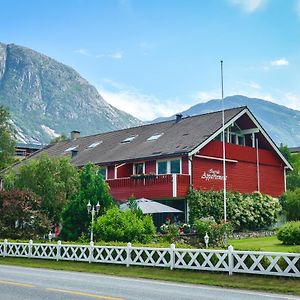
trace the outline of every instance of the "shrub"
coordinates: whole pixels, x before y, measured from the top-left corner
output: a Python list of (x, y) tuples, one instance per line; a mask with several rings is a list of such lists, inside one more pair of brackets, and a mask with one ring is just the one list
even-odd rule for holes
[[(278, 200), (267, 195), (257, 192), (250, 194), (243, 194), (235, 192), (227, 192), (227, 216), (235, 230), (240, 230), (247, 229), (254, 230), (266, 228), (275, 223), (281, 210), (281, 206)], [(190, 209), (190, 223), (193, 224), (196, 219), (213, 216), (217, 223), (220, 223), (223, 219), (224, 213), (223, 192), (214, 192), (216, 191), (207, 192), (191, 190), (187, 198)]]
[(48, 233), (51, 228), (51, 225), (44, 212), (41, 211), (41, 198), (32, 192), (28, 191), (12, 190), (0, 192), (0, 236), (4, 238), (10, 238), (33, 239), (42, 237), (44, 234)]
[(277, 235), (277, 238), (285, 244), (288, 245), (300, 245), (300, 221), (291, 221), (293, 222), (288, 222), (283, 226), (280, 229)]
[(204, 242), (204, 237), (207, 233), (209, 237), (209, 243), (215, 246), (219, 246), (224, 245), (224, 240), (225, 236), (227, 236), (232, 233), (232, 227), (230, 223), (217, 223), (211, 218), (205, 218), (197, 220), (196, 219), (194, 226), (196, 230), (197, 234), (202, 242)]
[(101, 239), (105, 241), (111, 241), (134, 242), (148, 242), (152, 239), (155, 232), (155, 227), (152, 220), (151, 216), (140, 216), (131, 211), (132, 210), (121, 211), (116, 207), (110, 209), (102, 216), (98, 218), (95, 223), (95, 235), (97, 239)]
[(300, 220), (300, 188), (298, 188), (294, 191), (285, 193), (281, 200), (282, 202), (283, 208), (286, 213), (287, 220), (289, 221), (293, 221)]
[(180, 233), (180, 229), (178, 225), (174, 223), (170, 223), (168, 222), (164, 224), (160, 227), (161, 232), (165, 234), (166, 234), (165, 240), (172, 243), (176, 242), (177, 239)]

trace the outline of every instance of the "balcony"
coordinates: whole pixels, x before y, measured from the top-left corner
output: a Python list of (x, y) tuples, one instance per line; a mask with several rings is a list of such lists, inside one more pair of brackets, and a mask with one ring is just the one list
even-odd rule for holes
[(133, 177), (126, 178), (110, 179), (106, 180), (110, 187), (110, 192), (115, 199), (120, 200), (125, 200), (132, 196), (132, 195), (136, 198), (142, 198), (159, 199), (182, 198), (186, 196), (188, 192), (189, 188), (190, 180), (190, 176), (181, 174), (169, 174), (167, 175), (154, 175), (150, 177), (132, 178)]

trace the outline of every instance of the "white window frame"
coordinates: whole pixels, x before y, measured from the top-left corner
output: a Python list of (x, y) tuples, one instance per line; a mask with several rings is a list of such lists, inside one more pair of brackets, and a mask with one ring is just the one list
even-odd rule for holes
[(132, 173), (133, 175), (137, 175), (135, 171), (137, 171), (135, 169), (135, 165), (138, 164), (143, 164), (143, 174), (145, 174), (145, 161), (141, 161), (137, 162), (134, 162), (133, 165), (133, 169)]
[[(176, 158), (168, 159), (161, 159), (156, 161), (156, 174), (159, 175), (165, 175), (163, 174), (158, 174), (158, 163), (161, 162), (165, 162), (166, 160), (167, 164), (167, 173), (165, 174), (182, 174), (182, 158), (180, 157)], [(176, 161), (174, 160), (179, 160), (180, 162), (180, 172), (178, 173), (171, 173), (171, 161)]]

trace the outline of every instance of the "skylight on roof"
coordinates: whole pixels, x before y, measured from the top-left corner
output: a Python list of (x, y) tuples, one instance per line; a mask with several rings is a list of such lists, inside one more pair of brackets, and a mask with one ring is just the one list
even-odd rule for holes
[(137, 136), (138, 135), (133, 135), (135, 136), (130, 136), (124, 139), (121, 143), (129, 143), (134, 140)]
[(151, 136), (147, 139), (147, 141), (151, 141), (156, 140), (162, 136), (164, 134), (162, 133), (158, 134), (155, 134)]
[(97, 147), (98, 145), (102, 143), (102, 141), (98, 141), (96, 142), (95, 142), (88, 146), (87, 148), (91, 149)]
[(74, 150), (79, 146), (77, 145), (75, 146), (70, 147), (66, 149), (65, 148), (65, 152), (69, 152)]

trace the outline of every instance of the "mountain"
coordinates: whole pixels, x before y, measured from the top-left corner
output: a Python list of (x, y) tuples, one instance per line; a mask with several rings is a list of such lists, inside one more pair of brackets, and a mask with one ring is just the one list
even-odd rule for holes
[[(256, 98), (250, 98), (239, 95), (235, 95), (224, 98), (224, 108), (230, 108), (242, 106), (247, 106), (255, 116), (264, 128), (278, 145), (282, 143), (290, 147), (299, 146), (300, 144), (300, 111), (295, 110), (264, 100)], [(190, 116), (214, 111), (222, 109), (222, 101), (219, 99), (215, 99), (207, 102), (198, 104), (193, 106), (187, 110), (182, 112), (183, 116)], [(167, 118), (158, 118), (151, 122), (158, 122), (174, 118), (174, 116)]]
[(16, 127), (19, 142), (32, 143), (36, 142), (47, 143), (58, 135), (63, 134), (68, 135), (71, 130), (78, 130), (84, 135), (88, 135), (101, 132), (130, 127), (142, 124), (141, 121), (126, 113), (117, 109), (106, 102), (94, 87), (84, 79), (72, 68), (33, 50), (12, 44), (6, 44), (0, 43), (0, 105), (4, 105), (10, 109), (12, 120)]

